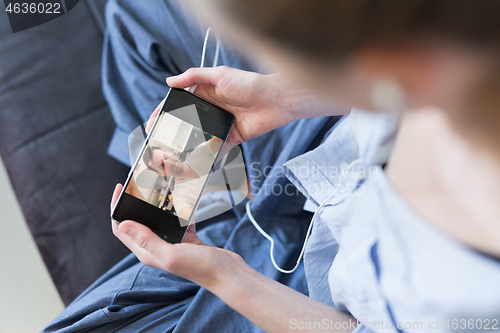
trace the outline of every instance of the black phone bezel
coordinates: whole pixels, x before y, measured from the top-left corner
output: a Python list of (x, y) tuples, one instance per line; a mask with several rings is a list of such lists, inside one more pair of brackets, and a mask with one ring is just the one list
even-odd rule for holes
[[(126, 220), (133, 220), (142, 224), (148, 227), (160, 237), (170, 243), (180, 243), (186, 233), (188, 226), (182, 227), (179, 221), (180, 218), (172, 214), (152, 205), (125, 192), (133, 173), (149, 141), (154, 128), (157, 126), (157, 118), (139, 153), (139, 157), (133, 165), (125, 183), (122, 191), (112, 212), (111, 216), (113, 220), (119, 223)], [(175, 110), (181, 107), (195, 104), (199, 101), (209, 105), (208, 110), (202, 110), (196, 106), (199, 121), (202, 126), (204, 131), (209, 133), (222, 139), (225, 143), (234, 122), (234, 116), (229, 112), (193, 94), (182, 89), (170, 88), (166, 97), (165, 102), (162, 106), (161, 112), (169, 112), (175, 115), (175, 117), (192, 124), (192, 122), (181, 113), (175, 114)], [(217, 161), (222, 150), (221, 147), (212, 166), (212, 170)], [(179, 107), (175, 107), (175, 101)], [(199, 202), (198, 198), (195, 208)], [(170, 100), (170, 104), (166, 102)]]

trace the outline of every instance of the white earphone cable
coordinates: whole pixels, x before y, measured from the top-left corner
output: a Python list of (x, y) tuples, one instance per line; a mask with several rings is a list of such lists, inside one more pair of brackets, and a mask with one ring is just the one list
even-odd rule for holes
[[(213, 63), (213, 67), (216, 67), (218, 62), (220, 43), (217, 33), (210, 27), (209, 27), (206, 32), (205, 38), (203, 46), (202, 53), (200, 68), (203, 68), (204, 66), (206, 54), (206, 50), (210, 33), (211, 31), (214, 34), (216, 42), (216, 47), (214, 59)], [(196, 89), (196, 85), (189, 88), (187, 92), (193, 93)]]
[[(322, 210), (329, 200), (335, 196), (341, 187), (340, 185), (339, 185), (332, 194), (329, 195), (320, 205), (312, 217), (310, 224), (306, 233), (305, 240), (295, 266), (292, 270), (284, 270), (278, 266), (274, 258), (274, 239), (262, 229), (253, 216), (250, 207), (252, 201), (249, 200), (246, 204), (246, 212), (250, 220), (255, 227), (264, 237), (270, 241), (270, 258), (274, 267), (279, 271), (286, 274), (293, 273), (299, 266), (304, 254), (308, 239), (312, 230), (313, 224), (318, 213)], [(202, 52), (200, 68), (204, 67), (207, 46), (211, 31), (214, 34), (216, 42), (216, 49), (213, 63), (213, 67), (217, 67), (220, 47), (220, 41), (216, 32), (210, 27), (206, 31)], [(338, 183), (341, 184), (344, 179), (347, 175), (352, 167), (359, 163), (362, 160), (358, 159), (349, 164), (345, 172), (341, 176)], [(195, 84), (187, 90), (193, 94), (197, 87)]]
[(276, 269), (282, 273), (289, 274), (294, 272), (299, 266), (301, 261), (304, 254), (307, 243), (309, 237), (316, 217), (327, 203), (331, 199), (335, 196), (341, 187), (341, 184), (346, 177), (350, 170), (356, 165), (361, 162), (361, 159), (357, 159), (350, 163), (347, 167), (346, 171), (342, 173), (339, 179), (339, 186), (335, 189), (333, 193), (328, 196), (320, 205), (314, 214), (312, 218), (305, 237), (304, 243), (294, 268), (290, 270), (285, 270), (281, 268), (276, 264), (273, 253), (274, 249), (274, 242), (273, 238), (262, 229), (253, 216), (250, 207), (252, 201), (249, 200), (246, 204), (246, 212), (250, 220), (255, 227), (265, 238), (269, 240), (271, 244), (270, 249), (270, 257), (273, 265)]

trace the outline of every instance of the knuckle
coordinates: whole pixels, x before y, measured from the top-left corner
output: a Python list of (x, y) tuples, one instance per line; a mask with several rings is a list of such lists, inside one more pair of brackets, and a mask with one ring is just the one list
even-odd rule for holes
[(228, 73), (230, 69), (228, 66), (223, 65), (218, 67), (217, 68), (216, 70), (222, 75), (224, 75)]
[(138, 246), (144, 249), (147, 249), (149, 241), (148, 237), (144, 236), (145, 235), (141, 235), (137, 237), (135, 241)]

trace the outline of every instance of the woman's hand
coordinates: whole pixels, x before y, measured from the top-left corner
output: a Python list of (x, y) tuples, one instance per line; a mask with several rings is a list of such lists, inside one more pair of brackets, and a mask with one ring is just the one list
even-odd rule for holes
[[(267, 332), (295, 332), (297, 328), (292, 326), (292, 322), (319, 322), (326, 318), (342, 328), (333, 330), (334, 326), (324, 329), (329, 332), (351, 332), (355, 326), (356, 322), (351, 316), (312, 299), (290, 288), (259, 273), (246, 264), (239, 255), (229, 251), (203, 244), (196, 235), (195, 224), (190, 226), (182, 243), (174, 244), (167, 243), (145, 226), (133, 221), (124, 221), (119, 224), (112, 221), (113, 232), (137, 257), (145, 265), (158, 268), (190, 280), (212, 292), (228, 305), (246, 317)], [(123, 186), (117, 185), (112, 198), (111, 207), (115, 205)]]
[[(137, 257), (143, 264), (161, 269), (192, 281), (208, 289), (212, 288), (215, 284), (220, 284), (220, 273), (235, 265), (246, 265), (239, 255), (229, 251), (206, 245), (197, 237), (194, 223), (190, 225), (182, 242), (178, 244), (172, 244), (168, 243), (159, 237), (147, 227), (134, 221), (124, 221), (119, 223), (112, 221), (112, 227), (114, 235), (122, 241)], [(113, 208), (123, 187), (121, 185), (117, 185), (113, 194), (111, 204), (111, 208)]]
[[(174, 244), (167, 243), (145, 226), (133, 221), (124, 221), (119, 224), (112, 221), (113, 232), (137, 257), (145, 265), (161, 269), (187, 279), (211, 291), (231, 307), (268, 332), (295, 332), (290, 325), (292, 319), (296, 319), (300, 322), (313, 322), (329, 318), (336, 322), (341, 322), (343, 328), (335, 332), (350, 332), (351, 316), (313, 300), (259, 273), (246, 264), (238, 254), (222, 249), (206, 245), (197, 237), (194, 223), (190, 225), (182, 243)], [(205, 99), (233, 113), (236, 120), (228, 141), (233, 144), (238, 144), (284, 125), (293, 120), (309, 117), (326, 115), (306, 95), (284, 89), (276, 75), (262, 75), (224, 67), (192, 69), (183, 74), (168, 79), (168, 84), (173, 87), (182, 88), (197, 85), (196, 94)], [(151, 115), (146, 128), (148, 134), (161, 109), (164, 100)], [(117, 184), (112, 198), (111, 207), (113, 208), (123, 187)]]
[[(307, 118), (347, 114), (350, 109), (343, 108), (322, 99), (311, 92), (303, 89), (298, 89), (285, 84), (279, 74), (264, 75), (232, 68), (222, 66), (213, 68), (192, 68), (182, 74), (167, 78), (167, 84), (172, 87), (184, 89), (192, 86), (196, 86), (195, 94), (208, 101), (213, 103), (230, 112), (235, 116), (235, 123), (227, 141), (230, 147), (234, 146), (287, 124), (295, 120)], [(146, 129), (149, 132), (164, 102), (163, 100), (150, 117)]]
[(167, 84), (172, 87), (179, 88), (186, 88), (197, 85), (195, 94), (208, 101), (213, 103), (230, 112), (235, 116), (235, 123), (228, 139), (228, 143), (238, 144), (282, 126), (294, 120), (294, 114), (285, 108), (285, 96), (287, 92), (277, 74), (265, 75), (222, 66), (214, 68), (192, 68), (180, 75), (167, 78)]

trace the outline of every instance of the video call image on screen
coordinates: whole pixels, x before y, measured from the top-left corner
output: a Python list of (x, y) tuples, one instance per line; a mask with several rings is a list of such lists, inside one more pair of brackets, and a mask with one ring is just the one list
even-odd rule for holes
[(222, 140), (166, 112), (162, 112), (155, 128), (145, 149), (139, 159), (125, 192), (152, 205), (188, 221), (190, 220), (193, 210), (201, 193), (222, 142)]

